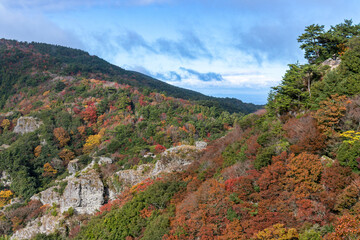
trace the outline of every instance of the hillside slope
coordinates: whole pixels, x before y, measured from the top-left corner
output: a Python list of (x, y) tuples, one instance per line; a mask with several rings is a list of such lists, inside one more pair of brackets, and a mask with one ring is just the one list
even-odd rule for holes
[[(0, 114), (0, 168), (1, 172), (0, 211), (0, 234), (19, 239), (81, 239), (160, 240), (164, 239), (267, 240), (275, 239), (294, 240), (319, 240), (360, 239), (360, 36), (360, 26), (345, 20), (345, 24), (340, 24), (320, 33), (309, 50), (321, 47), (322, 51), (309, 56), (309, 64), (290, 64), (279, 86), (274, 87), (265, 110), (244, 116), (221, 111), (217, 108), (198, 105), (191, 101), (170, 97), (160, 93), (127, 85), (101, 79), (94, 79), (95, 75), (65, 76), (53, 73), (39, 83), (10, 95), (3, 105), (8, 111)], [(328, 66), (330, 61), (322, 61), (333, 55), (337, 56), (336, 65)]]
[(166, 93), (169, 96), (191, 100), (196, 100), (201, 101), (201, 104), (209, 106), (214, 105), (232, 113), (234, 112), (249, 113), (254, 112), (262, 106), (244, 103), (240, 100), (233, 98), (222, 98), (210, 97), (194, 91), (181, 88), (174, 86), (137, 72), (133, 71), (128, 71), (111, 64), (96, 56), (92, 56), (81, 50), (41, 43), (29, 43), (0, 39), (0, 66), (1, 92), (0, 106), (2, 106), (9, 94), (17, 91), (12, 87), (16, 82), (20, 85), (26, 84), (33, 86), (41, 82), (49, 76), (43, 72), (45, 72), (67, 76), (81, 76), (117, 82), (121, 84), (128, 84), (134, 87), (148, 88), (150, 90)]

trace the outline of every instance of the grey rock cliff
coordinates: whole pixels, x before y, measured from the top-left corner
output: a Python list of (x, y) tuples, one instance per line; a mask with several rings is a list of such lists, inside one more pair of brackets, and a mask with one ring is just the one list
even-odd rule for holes
[(33, 132), (40, 127), (43, 123), (39, 120), (32, 117), (20, 117), (17, 121), (17, 125), (15, 126), (14, 131), (16, 133), (20, 133), (22, 134), (26, 133)]
[(67, 211), (71, 207), (74, 209), (76, 213), (83, 214), (92, 214), (96, 212), (100, 208), (104, 202), (104, 186), (102, 182), (98, 173), (94, 169), (89, 169), (86, 173), (82, 173), (82, 174), (79, 178), (73, 177), (67, 178), (68, 183), (60, 200), (60, 211), (63, 212)]
[(11, 239), (15, 240), (30, 239), (34, 237), (36, 235), (41, 233), (44, 234), (50, 234), (54, 232), (57, 229), (60, 218), (61, 217), (49, 215), (45, 215), (40, 218), (38, 218), (28, 223), (26, 227), (15, 232), (11, 238)]

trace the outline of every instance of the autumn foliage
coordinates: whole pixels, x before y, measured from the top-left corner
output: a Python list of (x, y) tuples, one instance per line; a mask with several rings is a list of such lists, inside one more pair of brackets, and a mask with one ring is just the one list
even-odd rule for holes
[(57, 170), (52, 167), (51, 164), (47, 163), (45, 164), (44, 165), (44, 169), (43, 176), (48, 177), (53, 177), (57, 174)]
[(13, 192), (10, 190), (3, 190), (1, 191), (0, 192), (0, 207), (2, 207), (9, 202), (9, 201), (13, 196)]
[(317, 121), (319, 126), (320, 131), (326, 135), (331, 135), (336, 134), (336, 131), (341, 118), (345, 115), (346, 107), (346, 103), (347, 97), (345, 96), (340, 96), (336, 94), (330, 97), (326, 100), (320, 102), (320, 106), (318, 110), (314, 113), (314, 117)]
[(70, 141), (70, 137), (68, 133), (64, 128), (60, 127), (59, 128), (55, 128), (53, 132), (55, 136), (59, 143), (60, 147), (63, 147)]
[(326, 137), (321, 133), (316, 124), (316, 120), (309, 115), (307, 115), (300, 118), (293, 118), (289, 119), (283, 127), (286, 132), (287, 132), (286, 136), (288, 140), (292, 145), (290, 146), (290, 150), (295, 153), (307, 152), (314, 153), (319, 153), (325, 146), (325, 141)]

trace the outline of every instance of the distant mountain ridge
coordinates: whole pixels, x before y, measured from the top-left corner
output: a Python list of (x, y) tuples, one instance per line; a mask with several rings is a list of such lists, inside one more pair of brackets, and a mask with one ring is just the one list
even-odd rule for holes
[(102, 59), (96, 56), (92, 56), (88, 53), (81, 50), (60, 46), (42, 43), (34, 43), (20, 42), (13, 40), (0, 39), (0, 73), (1, 79), (0, 86), (2, 86), (0, 101), (0, 106), (3, 106), (5, 100), (16, 89), (9, 89), (15, 82), (21, 85), (26, 84), (34, 86), (47, 78), (42, 72), (47, 71), (58, 74), (65, 75), (77, 75), (107, 80), (142, 88), (163, 92), (167, 95), (178, 98), (199, 101), (200, 104), (207, 106), (215, 106), (231, 113), (237, 112), (248, 113), (254, 112), (262, 107), (262, 106), (249, 103), (245, 103), (238, 99), (232, 98), (220, 98), (207, 96), (198, 92), (177, 87), (138, 72), (133, 71), (129, 71), (109, 63)]

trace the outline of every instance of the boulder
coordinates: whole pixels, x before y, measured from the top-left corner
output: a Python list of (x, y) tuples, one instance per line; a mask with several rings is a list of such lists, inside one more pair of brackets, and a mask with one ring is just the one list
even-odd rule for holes
[(78, 163), (79, 159), (75, 159), (71, 161), (68, 164), (67, 169), (70, 174), (75, 174), (78, 170), (79, 172), (79, 168)]
[(203, 150), (207, 147), (207, 143), (203, 141), (196, 141), (195, 143), (195, 147), (199, 150)]
[(71, 207), (75, 210), (76, 213), (83, 214), (92, 214), (96, 212), (100, 208), (104, 202), (104, 186), (102, 182), (98, 173), (94, 169), (90, 169), (86, 172), (82, 172), (81, 176), (77, 178), (75, 177), (71, 177), (67, 178), (68, 183), (60, 200), (60, 210), (62, 213), (66, 211)]
[(14, 131), (15, 133), (19, 133), (23, 134), (26, 133), (33, 132), (39, 128), (43, 123), (39, 120), (32, 117), (20, 117), (17, 121), (17, 125), (15, 126)]
[[(51, 206), (55, 204), (56, 205), (58, 205), (61, 198), (60, 194), (59, 194), (58, 190), (54, 190), (56, 189), (54, 188), (59, 189), (59, 186), (53, 186), (43, 191), (38, 194), (38, 198), (44, 206), (45, 205), (49, 205)], [(30, 199), (35, 200), (34, 196)]]
[(3, 151), (11, 147), (9, 146), (11, 145), (4, 144), (3, 143), (0, 147), (0, 151)]
[(111, 158), (105, 157), (99, 157), (98, 165), (99, 164), (100, 165), (104, 165), (111, 164), (113, 162)]
[(0, 178), (0, 183), (5, 187), (9, 187), (11, 184), (12, 183), (10, 175), (5, 171), (3, 171), (2, 173), (1, 171)]

